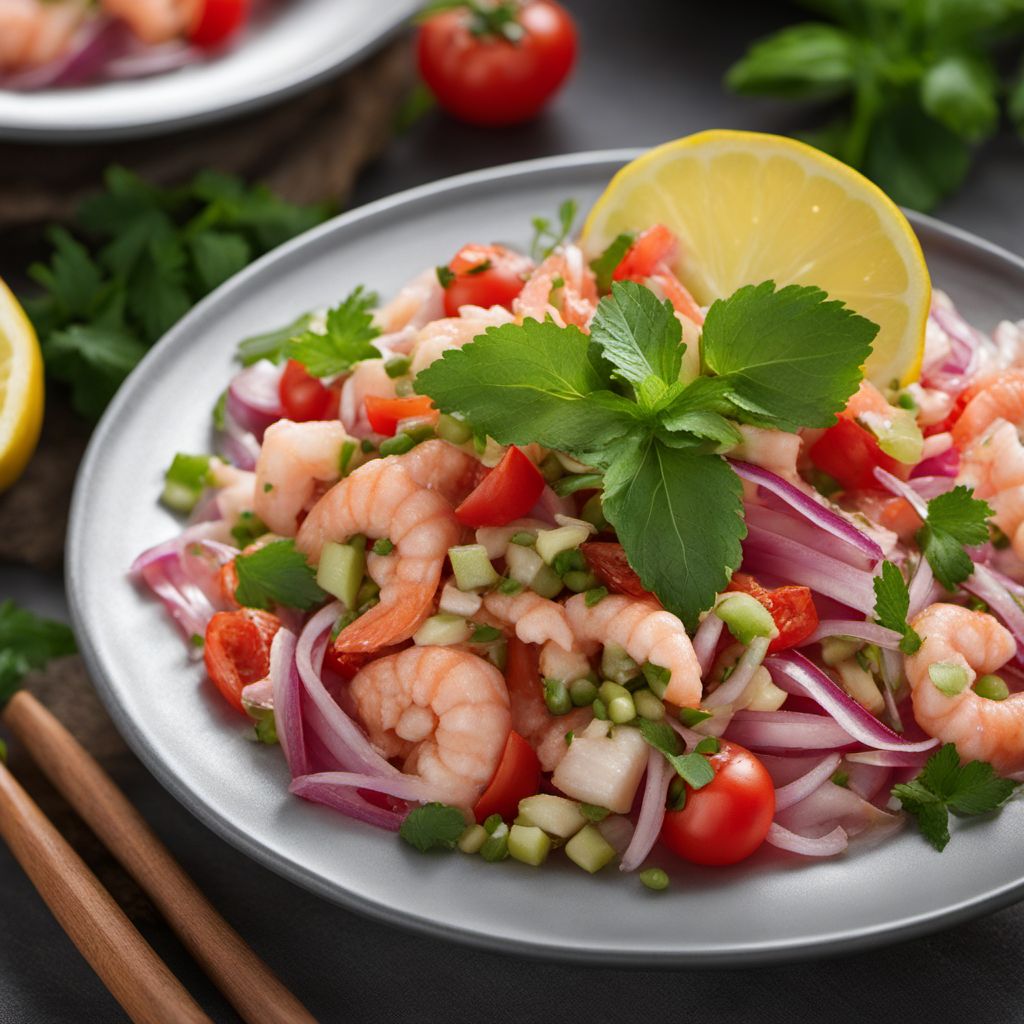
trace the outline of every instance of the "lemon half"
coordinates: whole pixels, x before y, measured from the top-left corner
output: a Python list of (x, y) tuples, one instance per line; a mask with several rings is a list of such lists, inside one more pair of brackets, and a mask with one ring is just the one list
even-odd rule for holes
[(0, 278), (0, 490), (7, 488), (17, 479), (27, 464), (36, 446), (42, 423), (44, 402), (43, 363), (34, 329), (12, 293)]
[(900, 209), (873, 183), (843, 163), (806, 144), (780, 136), (746, 131), (710, 130), (653, 148), (618, 172), (594, 206), (583, 228), (582, 245), (592, 259), (619, 234), (663, 223), (681, 239), (675, 272), (702, 305), (730, 295), (741, 286), (773, 279), (779, 288), (792, 283), (815, 285), (880, 326), (864, 370), (879, 387), (911, 383), (920, 371), (931, 291), (928, 270), (916, 235)]

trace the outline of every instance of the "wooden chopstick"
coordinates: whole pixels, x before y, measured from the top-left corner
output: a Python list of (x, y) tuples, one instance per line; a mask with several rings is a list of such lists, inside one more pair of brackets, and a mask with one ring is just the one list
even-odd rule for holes
[(152, 949), (103, 886), (4, 765), (0, 761), (0, 833), (69, 937), (134, 1022), (138, 1024), (212, 1024), (207, 1016)]
[(5, 724), (22, 743), (52, 783), (145, 892), (191, 954), (248, 1024), (316, 1024), (314, 1018), (217, 912), (107, 774), (53, 714), (24, 689), (13, 696), (2, 713)]

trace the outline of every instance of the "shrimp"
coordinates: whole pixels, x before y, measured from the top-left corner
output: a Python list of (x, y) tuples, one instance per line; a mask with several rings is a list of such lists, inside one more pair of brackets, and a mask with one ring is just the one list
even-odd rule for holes
[(161, 43), (183, 35), (192, 23), (197, 12), (198, 0), (101, 0), (101, 7), (110, 15), (121, 18), (142, 41), (149, 44)]
[(325, 543), (344, 540), (361, 533), (372, 539), (389, 538), (395, 547), (388, 556), (370, 556), (367, 565), (368, 573), (381, 587), (378, 603), (341, 631), (335, 643), (338, 651), (371, 651), (409, 638), (430, 613), (448, 549), (457, 542), (461, 531), (450, 503), (439, 494), (418, 483), (399, 458), (392, 457), (370, 461), (339, 482), (317, 501), (297, 532), (296, 547), (316, 564)]
[(575, 643), (567, 649), (553, 639), (544, 644), (540, 651), (539, 666), (541, 675), (546, 678), (556, 678), (568, 683), (589, 675), (591, 671), (590, 661), (585, 650)]
[(346, 461), (345, 470), (357, 468), (366, 458), (357, 442), (352, 441), (339, 421), (318, 421), (298, 422), (279, 420), (266, 429), (256, 469), (253, 511), (275, 533), (282, 536), (293, 536), (298, 528), (297, 519), (328, 486), (336, 482), (342, 475), (342, 462)]
[(683, 623), (674, 615), (645, 600), (619, 595), (609, 595), (591, 607), (587, 607), (584, 594), (577, 594), (566, 602), (565, 608), (569, 624), (577, 641), (583, 645), (594, 642), (619, 644), (638, 664), (650, 663), (669, 670), (670, 676), (664, 699), (676, 705), (696, 707), (702, 697), (701, 669)]
[(476, 458), (465, 451), (441, 439), (432, 439), (419, 444), (407, 453), (398, 457), (402, 465), (419, 486), (435, 491), (453, 505), (458, 505), (481, 480), (484, 472), (481, 464)]
[(734, 457), (764, 468), (788, 479), (798, 481), (797, 462), (801, 450), (802, 442), (800, 435), (777, 430), (760, 428), (742, 424), (735, 424), (744, 440), (730, 452)]
[(1015, 425), (1024, 423), (1024, 369), (1010, 369), (971, 387), (968, 391), (969, 398), (951, 430), (954, 442), (961, 449), (984, 432), (998, 419), (1006, 420)]
[(358, 364), (342, 385), (339, 409), (339, 416), (345, 428), (351, 435), (362, 439), (374, 436), (374, 431), (370, 425), (365, 406), (365, 400), (368, 395), (391, 398), (396, 396), (396, 381), (388, 376), (385, 367), (385, 359), (365, 359)]
[(463, 306), (463, 316), (439, 319), (427, 324), (419, 333), (412, 357), (411, 372), (415, 375), (439, 358), (449, 349), (459, 348), (483, 334), (490, 327), (512, 322), (512, 314), (502, 306), (494, 306), (488, 309)]
[(1007, 421), (996, 421), (994, 428), (969, 444), (962, 457), (957, 483), (972, 487), (976, 497), (987, 500), (995, 512), (991, 520), (1009, 537), (1015, 554), (1024, 560), (1024, 450), (1015, 427)]
[(88, 6), (87, 0), (53, 0), (49, 3), (38, 0), (0, 0), (0, 71), (15, 71), (40, 66), (57, 58), (67, 51), (76, 32), (86, 17)]
[(390, 302), (374, 313), (374, 324), (385, 334), (393, 333), (407, 327), (420, 328), (444, 315), (444, 292), (437, 277), (437, 272), (432, 268), (423, 271), (404, 286)]
[(255, 503), (255, 473), (240, 469), (215, 457), (210, 459), (210, 473), (215, 487), (219, 488), (217, 496), (217, 505), (221, 520), (234, 524), (244, 512), (253, 512)]
[(487, 611), (503, 622), (513, 626), (516, 636), (525, 643), (542, 644), (553, 642), (566, 651), (573, 647), (574, 637), (567, 620), (564, 606), (554, 601), (544, 598), (530, 590), (522, 590), (517, 595), (507, 595), (495, 590), (484, 597), (483, 604)]
[(400, 758), (404, 772), (417, 775), (436, 790), (436, 799), (461, 807), (471, 808), (495, 774), (512, 725), (508, 692), (502, 675), (493, 665), (476, 655), (446, 647), (413, 647), (371, 662), (354, 676), (348, 689), (356, 715), (374, 746), (388, 759)]
[(598, 296), (595, 276), (586, 263), (581, 250), (576, 245), (569, 245), (545, 259), (533, 273), (514, 302), (513, 309), (520, 321), (529, 318), (542, 321), (550, 312), (558, 323), (586, 328), (597, 306)]
[[(1015, 654), (1016, 644), (1012, 634), (991, 615), (944, 603), (935, 603), (915, 617), (912, 626), (924, 639), (918, 653), (905, 658), (906, 675), (910, 686), (915, 719), (927, 734), (944, 742), (954, 743), (962, 759), (988, 761), (999, 774), (1011, 774), (1024, 770), (1024, 693), (1014, 693), (1001, 702), (978, 695), (971, 687), (977, 675), (995, 672)], [(968, 685), (959, 693), (951, 696), (939, 689), (931, 680), (929, 669), (937, 663), (957, 665), (967, 672)]]

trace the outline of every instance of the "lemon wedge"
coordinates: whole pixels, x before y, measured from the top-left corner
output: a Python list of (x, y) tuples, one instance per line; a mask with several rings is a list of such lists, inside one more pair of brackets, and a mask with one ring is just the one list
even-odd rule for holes
[(583, 228), (582, 245), (591, 259), (623, 232), (634, 232), (662, 222), (681, 239), (675, 272), (702, 306), (729, 295), (741, 286), (773, 279), (779, 287), (792, 284), (816, 285), (880, 326), (865, 370), (867, 377), (879, 387), (910, 383), (919, 376), (931, 290), (929, 275), (918, 240), (903, 213), (876, 185), (843, 163), (806, 144), (780, 136), (746, 131), (710, 130), (656, 147), (619, 170), (593, 208)]
[(44, 402), (43, 363), (34, 329), (12, 293), (0, 278), (0, 491), (10, 486), (22, 472), (35, 449), (42, 423)]

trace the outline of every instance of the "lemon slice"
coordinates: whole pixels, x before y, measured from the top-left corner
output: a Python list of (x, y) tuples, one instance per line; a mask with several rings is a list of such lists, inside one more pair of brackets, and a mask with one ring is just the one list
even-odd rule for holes
[(43, 366), (40, 351), (33, 327), (12, 293), (0, 278), (0, 491), (10, 486), (21, 473), (35, 449), (42, 423), (44, 399)]
[(808, 145), (784, 137), (747, 131), (711, 130), (653, 148), (618, 172), (595, 204), (584, 226), (581, 242), (590, 259), (600, 253), (619, 233), (640, 230), (659, 222), (673, 230), (681, 241), (675, 272), (703, 306), (744, 286), (772, 279), (780, 287), (794, 283), (818, 286), (880, 327), (864, 371), (880, 387), (909, 383), (919, 376), (931, 287), (919, 240), (902, 212), (880, 189), (850, 167)]

